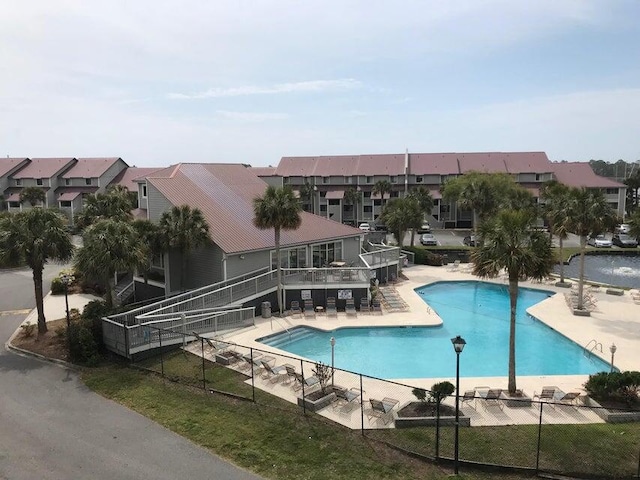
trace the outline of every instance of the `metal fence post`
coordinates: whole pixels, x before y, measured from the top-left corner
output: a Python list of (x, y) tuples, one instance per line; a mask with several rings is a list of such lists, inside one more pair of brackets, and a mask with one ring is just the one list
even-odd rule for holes
[(363, 381), (362, 374), (359, 374), (360, 380), (360, 386), (361, 412), (361, 428), (362, 434), (364, 437), (364, 400), (363, 396), (364, 392), (363, 387)]
[(252, 400), (255, 404), (256, 399), (255, 398), (255, 378), (254, 373), (253, 352), (253, 348), (250, 348), (250, 363), (252, 391)]
[(301, 386), (302, 396), (303, 414), (306, 415), (306, 409), (305, 394), (304, 367), (304, 363), (302, 359), (301, 361)]
[(200, 337), (201, 344), (202, 360), (202, 372), (203, 388), (206, 392), (206, 378), (205, 365), (204, 344), (204, 338)]
[(159, 343), (160, 353), (161, 371), (161, 375), (164, 379), (164, 366), (162, 342), (162, 336), (159, 328), (158, 331)]
[(440, 430), (440, 396), (438, 392), (436, 395), (436, 418), (435, 441), (435, 457), (437, 463), (439, 460), (439, 452)]
[(538, 433), (537, 446), (536, 463), (535, 467), (536, 475), (538, 474), (539, 470), (540, 451), (541, 447), (542, 420), (543, 416), (543, 408), (544, 402), (540, 402), (539, 424)]

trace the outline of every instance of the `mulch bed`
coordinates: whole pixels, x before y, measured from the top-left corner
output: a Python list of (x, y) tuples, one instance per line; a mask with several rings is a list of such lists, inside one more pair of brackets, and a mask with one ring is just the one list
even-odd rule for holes
[(60, 319), (46, 323), (48, 330), (45, 334), (37, 336), (37, 325), (32, 337), (25, 337), (21, 331), (12, 342), (14, 346), (28, 351), (42, 355), (49, 358), (53, 358), (67, 361), (68, 357), (64, 334), (60, 335), (57, 330), (66, 328), (66, 319)]
[[(397, 411), (398, 417), (436, 417), (436, 403), (418, 402), (412, 402)], [(447, 405), (440, 404), (440, 416), (450, 416), (455, 415), (455, 409)]]

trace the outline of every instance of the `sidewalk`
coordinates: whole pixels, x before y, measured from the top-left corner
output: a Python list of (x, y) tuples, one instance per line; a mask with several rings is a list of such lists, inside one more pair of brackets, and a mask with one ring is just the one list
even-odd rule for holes
[[(46, 321), (49, 322), (61, 319), (66, 318), (65, 295), (53, 295), (49, 292), (43, 299), (44, 311)], [(82, 312), (86, 304), (93, 300), (101, 300), (101, 298), (90, 294), (69, 294), (68, 297), (69, 310), (75, 308)], [(22, 324), (29, 323), (37, 324), (38, 313), (35, 307), (27, 316), (24, 320)]]

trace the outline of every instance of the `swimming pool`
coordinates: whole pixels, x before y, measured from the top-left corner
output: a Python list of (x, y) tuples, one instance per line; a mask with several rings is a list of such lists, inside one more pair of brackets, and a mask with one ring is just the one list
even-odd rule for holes
[[(335, 367), (383, 378), (432, 378), (451, 377), (455, 375), (455, 355), (450, 339), (460, 334), (468, 342), (461, 357), (461, 377), (506, 376), (508, 371), (509, 303), (507, 286), (475, 281), (464, 282), (438, 282), (415, 290), (443, 319), (443, 325), (436, 327), (402, 327), (340, 328), (327, 332), (308, 327), (297, 327), (291, 331), (263, 338), (261, 342), (309, 359), (329, 364), (331, 360), (330, 338), (335, 336)], [(589, 374), (609, 370), (609, 364), (592, 355), (585, 355), (582, 347), (526, 314), (526, 309), (550, 296), (548, 291), (520, 288), (518, 297), (516, 343), (516, 369), (518, 375), (554, 375)]]

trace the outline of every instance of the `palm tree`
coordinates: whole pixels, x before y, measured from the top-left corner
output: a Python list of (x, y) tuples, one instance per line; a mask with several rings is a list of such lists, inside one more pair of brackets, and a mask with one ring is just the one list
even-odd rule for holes
[(165, 245), (162, 233), (159, 226), (148, 220), (139, 219), (133, 221), (132, 225), (140, 241), (145, 247), (148, 255), (144, 266), (141, 266), (145, 283), (148, 281), (148, 274), (154, 257), (164, 254)]
[(470, 172), (446, 182), (443, 188), (443, 199), (456, 201), (460, 209), (473, 211), (473, 228), (476, 233), (480, 223), (498, 211), (508, 194), (516, 185), (513, 179), (508, 174), (497, 173), (491, 174), (479, 172)]
[(278, 188), (269, 185), (262, 197), (257, 197), (253, 199), (254, 217), (253, 222), (256, 227), (260, 229), (273, 229), (275, 242), (277, 268), (277, 299), (280, 313), (282, 316), (284, 304), (283, 306), (281, 275), (281, 259), (280, 244), (281, 230), (296, 230), (300, 225), (302, 220), (300, 215), (301, 207), (292, 190), (287, 186)]
[(43, 306), (43, 281), (42, 276), (45, 263), (51, 260), (65, 262), (71, 259), (73, 255), (73, 246), (69, 236), (65, 230), (65, 219), (53, 210), (38, 208), (28, 210), (4, 217), (0, 219), (0, 257), (4, 259), (18, 256), (24, 259), (32, 271), (35, 293), (36, 306), (38, 314), (38, 334), (44, 334), (47, 330)]
[(381, 197), (381, 202), (384, 206), (384, 194), (387, 193), (391, 194), (392, 190), (392, 184), (387, 180), (378, 180), (374, 185), (372, 191), (373, 194), (379, 194)]
[(115, 283), (114, 276), (117, 271), (130, 270), (136, 267), (144, 265), (148, 255), (146, 247), (141, 243), (135, 230), (131, 224), (123, 221), (107, 219), (102, 219), (87, 227), (83, 234), (83, 246), (76, 255), (75, 262), (75, 267), (84, 277), (97, 280), (104, 285), (106, 292), (106, 304), (110, 309), (114, 304), (114, 291)]
[(634, 237), (640, 239), (640, 208), (637, 208), (631, 215), (628, 220), (630, 227), (629, 234)]
[(345, 191), (343, 199), (345, 205), (353, 205), (353, 217), (356, 227), (358, 224), (358, 214), (357, 216), (358, 206), (362, 200), (362, 193), (351, 187)]
[(132, 211), (135, 205), (135, 199), (127, 189), (119, 185), (109, 187), (105, 193), (92, 194), (87, 196), (82, 210), (76, 214), (74, 221), (77, 226), (82, 229), (101, 219), (109, 219), (128, 222), (132, 220)]
[(397, 239), (399, 247), (402, 248), (404, 235), (407, 230), (415, 228), (419, 228), (423, 220), (423, 211), (418, 201), (412, 197), (404, 197), (390, 200), (385, 207), (380, 217)]
[(310, 213), (315, 213), (314, 204), (315, 204), (314, 200), (316, 191), (314, 186), (307, 182), (305, 182), (300, 189), (300, 195), (302, 199), (309, 203), (310, 207)]
[(568, 223), (568, 230), (580, 237), (580, 259), (579, 280), (578, 299), (577, 310), (584, 310), (583, 288), (584, 286), (584, 259), (587, 242), (587, 237), (591, 234), (599, 234), (613, 227), (616, 220), (615, 213), (600, 190), (588, 190), (585, 188), (571, 190), (567, 207)]
[(206, 245), (209, 240), (209, 227), (201, 211), (197, 208), (192, 208), (186, 204), (181, 206), (173, 206), (169, 212), (165, 212), (161, 217), (159, 224), (165, 243), (165, 247), (177, 250), (181, 255), (182, 264), (180, 282), (181, 289), (185, 290), (185, 281), (189, 255), (191, 251)]
[(33, 207), (39, 204), (44, 204), (46, 201), (46, 194), (44, 190), (40, 188), (36, 187), (26, 187), (21, 191), (19, 195), (20, 203), (28, 202)]
[(558, 238), (560, 274), (559, 285), (565, 285), (564, 276), (564, 266), (563, 243), (568, 235), (568, 227), (569, 219), (567, 209), (569, 202), (570, 187), (553, 180), (544, 184), (541, 190), (541, 196), (545, 202), (543, 209), (544, 214), (547, 219), (551, 239), (555, 234)]
[(473, 263), (473, 273), (482, 278), (495, 278), (504, 268), (508, 274), (510, 305), (510, 324), (508, 378), (508, 390), (511, 395), (516, 394), (516, 364), (515, 353), (516, 331), (516, 312), (519, 282), (528, 278), (541, 279), (549, 275), (553, 267), (554, 259), (550, 238), (542, 232), (531, 228), (537, 218), (528, 211), (503, 209), (493, 217), (484, 221), (480, 226), (480, 233), (483, 239), (483, 244), (471, 253), (471, 259)]
[[(422, 186), (418, 186), (417, 188), (413, 189), (409, 192), (409, 196), (417, 200), (423, 213), (424, 217), (430, 216), (433, 208), (433, 198), (430, 192), (426, 187)], [(414, 245), (415, 234), (416, 228), (421, 227), (420, 226), (411, 229), (411, 245)]]

